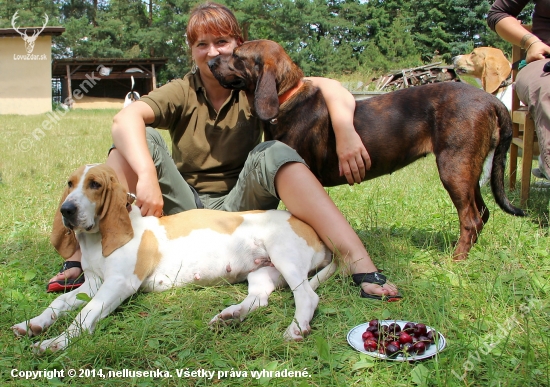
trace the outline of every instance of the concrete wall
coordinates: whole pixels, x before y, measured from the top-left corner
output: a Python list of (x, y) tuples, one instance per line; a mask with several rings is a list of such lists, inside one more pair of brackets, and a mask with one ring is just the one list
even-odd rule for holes
[(26, 115), (39, 114), (51, 111), (52, 101), (51, 78), (51, 36), (38, 36), (35, 42), (35, 47), (31, 54), (28, 54), (25, 48), (25, 43), (19, 35), (15, 37), (0, 37), (0, 114), (13, 114)]

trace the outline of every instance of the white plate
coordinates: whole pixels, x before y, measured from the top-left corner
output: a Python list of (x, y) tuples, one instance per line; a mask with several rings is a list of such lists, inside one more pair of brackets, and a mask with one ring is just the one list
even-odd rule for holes
[[(442, 351), (446, 345), (446, 341), (444, 337), (441, 333), (426, 325), (428, 331), (433, 330), (438, 333), (435, 339), (435, 344), (433, 344), (421, 355), (412, 354), (406, 356), (400, 355), (390, 358), (387, 356), (376, 351), (370, 352), (364, 349), (364, 342), (361, 335), (365, 332), (369, 325), (368, 321), (367, 323), (361, 324), (353, 328), (348, 332), (347, 339), (348, 343), (356, 350), (363, 353), (376, 358), (394, 361), (416, 361), (432, 357), (437, 353)], [(379, 325), (388, 325), (395, 322), (402, 328), (409, 321), (397, 320), (380, 320)]]

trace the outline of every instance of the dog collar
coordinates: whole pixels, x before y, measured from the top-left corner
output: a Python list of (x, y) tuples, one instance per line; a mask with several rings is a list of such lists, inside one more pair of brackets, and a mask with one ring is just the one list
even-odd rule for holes
[(126, 207), (129, 213), (131, 210), (131, 206), (135, 201), (137, 198), (135, 194), (131, 193), (127, 193), (127, 202)]
[(290, 97), (296, 93), (299, 88), (303, 85), (303, 81), (301, 79), (296, 85), (279, 96), (278, 97), (278, 101), (280, 105), (287, 101)]
[(512, 81), (512, 73), (510, 73), (510, 75), (503, 81), (502, 82), (499, 86), (497, 90), (503, 88), (510, 86), (513, 82)]

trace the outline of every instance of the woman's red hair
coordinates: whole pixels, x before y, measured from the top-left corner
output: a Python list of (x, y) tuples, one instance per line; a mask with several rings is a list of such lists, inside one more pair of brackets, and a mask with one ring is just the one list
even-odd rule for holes
[(191, 13), (187, 28), (187, 39), (189, 46), (193, 46), (200, 34), (211, 34), (215, 36), (229, 36), (235, 38), (240, 45), (244, 41), (241, 30), (239, 26), (236, 18), (232, 12), (225, 6), (212, 2), (206, 2), (195, 7)]

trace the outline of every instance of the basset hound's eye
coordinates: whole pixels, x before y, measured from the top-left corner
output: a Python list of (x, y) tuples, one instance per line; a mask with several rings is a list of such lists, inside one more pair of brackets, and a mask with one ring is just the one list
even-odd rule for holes
[(89, 188), (95, 190), (99, 189), (100, 187), (101, 189), (101, 184), (96, 181), (92, 180), (91, 180), (89, 184)]
[(72, 181), (68, 181), (67, 184), (68, 188), (72, 188), (73, 186), (73, 182)]

